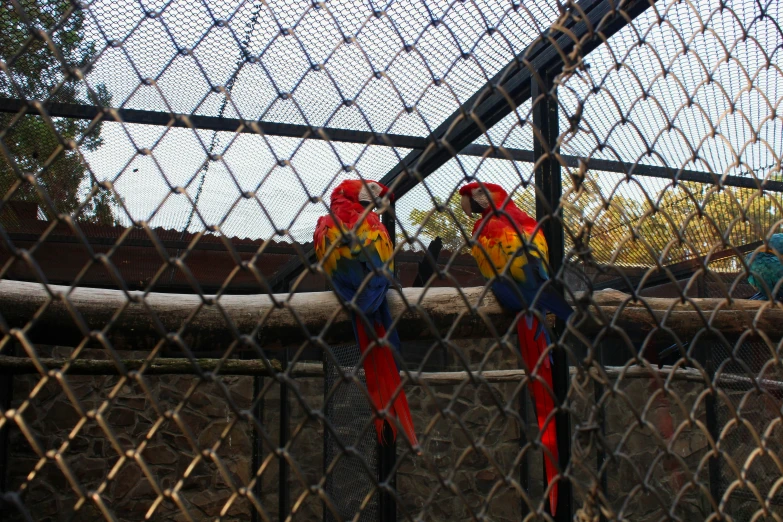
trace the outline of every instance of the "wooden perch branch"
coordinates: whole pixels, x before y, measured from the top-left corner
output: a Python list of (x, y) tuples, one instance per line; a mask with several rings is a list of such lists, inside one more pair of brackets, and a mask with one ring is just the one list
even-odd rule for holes
[[(399, 373), (407, 385), (418, 386), (458, 385), (472, 378), (478, 383), (498, 384), (520, 382), (527, 373), (521, 369), (477, 371), (456, 371)], [(640, 366), (623, 367), (608, 366), (603, 368), (603, 372), (609, 380), (626, 379), (649, 379), (657, 376), (664, 380), (671, 375), (673, 380), (705, 383), (704, 375), (698, 369), (664, 367), (660, 369), (651, 369)], [(221, 375), (256, 376), (270, 376), (283, 370), (279, 361), (270, 359), (271, 373), (261, 360), (244, 360), (230, 359), (222, 362), (218, 359), (195, 359), (202, 372), (217, 372)], [(125, 359), (121, 361), (126, 371), (138, 370), (144, 367), (144, 375), (196, 375), (195, 368), (189, 359), (179, 358), (157, 358), (151, 364), (143, 359)], [(49, 370), (58, 370), (68, 365), (67, 375), (117, 375), (121, 373), (113, 361), (81, 359), (70, 362), (64, 359), (40, 358), (39, 362)], [(769, 390), (783, 390), (783, 382), (769, 379), (752, 379), (744, 375), (722, 374), (715, 377), (715, 385), (738, 386), (742, 389), (751, 389), (756, 381), (762, 388)], [(26, 357), (0, 356), (0, 374), (31, 374), (40, 372), (32, 360)], [(289, 369), (289, 374), (294, 378), (311, 377), (323, 378), (324, 373), (322, 363), (298, 362)], [(593, 379), (600, 380), (601, 376), (594, 369), (590, 372)], [(575, 375), (578, 369), (570, 367), (570, 375)], [(360, 368), (358, 373), (361, 377), (365, 372)]]
[[(262, 360), (250, 360), (228, 359), (221, 363), (220, 359), (208, 358), (198, 358), (194, 360), (202, 372), (216, 372), (221, 375), (256, 376), (268, 376), (282, 371), (282, 365), (277, 359), (270, 360), (273, 372), (269, 371)], [(121, 363), (127, 372), (140, 370), (144, 366), (144, 375), (197, 375), (196, 369), (190, 360), (185, 358), (157, 358), (151, 363), (143, 359), (122, 359)], [(113, 360), (80, 359), (69, 361), (65, 359), (39, 358), (38, 361), (48, 370), (59, 370), (67, 366), (67, 375), (117, 375), (121, 373)], [(33, 360), (27, 357), (0, 356), (0, 374), (26, 374), (40, 373)], [(298, 377), (323, 377), (323, 364), (313, 363), (297, 363), (291, 371), (292, 375)]]
[[(287, 295), (226, 295), (217, 299), (190, 295), (134, 292), (132, 303), (122, 291), (78, 287), (69, 293), (67, 287), (49, 285), (53, 298), (37, 283), (2, 280), (0, 284), (0, 313), (8, 328), (25, 328), (34, 317), (34, 324), (26, 331), (27, 339), (37, 343), (75, 347), (85, 339), (72, 315), (78, 313), (92, 332), (101, 331), (118, 314), (105, 336), (116, 349), (144, 350), (153, 347), (166, 335), (176, 333), (188, 322), (180, 337), (191, 348), (223, 349), (235, 339), (234, 331), (241, 335), (251, 335), (258, 328), (257, 342), (266, 349), (274, 349), (320, 336), (329, 343), (352, 341), (353, 333), (349, 317), (331, 291)], [(583, 293), (577, 294), (578, 308), (588, 315), (580, 314), (574, 327), (583, 337), (595, 334), (606, 328), (607, 321), (630, 332), (645, 333), (662, 324), (676, 332), (683, 339), (688, 339), (705, 327), (702, 314), (713, 328), (730, 335), (742, 334), (749, 329), (761, 330), (773, 340), (783, 337), (783, 305), (759, 301), (714, 299), (696, 299), (684, 304), (670, 299), (644, 298), (652, 313), (641, 303), (629, 303), (629, 295), (613, 290), (595, 291), (590, 305)], [(402, 340), (427, 339), (449, 335), (449, 339), (492, 337), (490, 327), (503, 335), (515, 317), (501, 308), (490, 291), (479, 301), (484, 291), (483, 287), (463, 288), (461, 293), (455, 288), (405, 288), (401, 294), (393, 290), (388, 294), (392, 317), (400, 317), (398, 328)], [(69, 307), (61, 295), (67, 295)]]

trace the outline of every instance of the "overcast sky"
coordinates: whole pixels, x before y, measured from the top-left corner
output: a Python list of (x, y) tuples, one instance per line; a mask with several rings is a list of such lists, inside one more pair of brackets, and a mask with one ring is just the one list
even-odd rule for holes
[[(554, 3), (532, 2), (515, 12), (509, 2), (392, 2), (380, 18), (367, 3), (326, 2), (326, 8), (315, 9), (310, 2), (269, 2), (266, 8), (253, 3), (180, 1), (151, 3), (126, 0), (100, 0), (90, 4), (87, 34), (102, 50), (109, 39), (123, 40), (122, 47), (104, 49), (87, 81), (106, 84), (117, 107), (218, 115), (223, 97), (210, 91), (210, 85), (224, 85), (236, 70), (241, 41), (258, 60), (241, 68), (224, 116), (273, 121), (425, 136), (555, 19)], [(659, 25), (650, 9), (584, 60), (590, 67), (569, 78), (559, 90), (564, 117), (582, 101), (584, 108), (580, 131), (566, 138), (564, 152), (572, 154), (741, 175), (754, 168), (762, 177), (779, 164), (783, 144), (783, 116), (780, 105), (783, 94), (783, 37), (771, 19), (783, 19), (782, 3), (771, 1), (764, 6), (769, 18), (758, 20), (759, 4), (749, 1), (733, 2), (721, 13), (718, 0), (674, 3), (664, 0), (655, 4), (667, 21)], [(346, 175), (342, 165), (350, 165), (366, 179), (379, 179), (410, 151), (403, 149), (228, 133), (106, 123), (102, 148), (84, 154), (97, 178), (114, 180), (134, 219), (152, 219), (152, 226), (183, 229), (191, 209), (183, 196), (170, 196), (169, 186), (184, 186), (195, 199), (203, 179), (198, 208), (207, 225), (219, 225), (227, 236), (268, 238), (275, 227), (287, 229), (296, 241), (310, 241), (316, 218), (324, 213), (323, 204), (308, 204), (306, 194), (323, 195)], [(462, 157), (451, 161), (398, 202), (398, 218), (413, 232), (407, 218), (413, 208), (431, 208), (429, 191), (444, 198), (468, 174), (512, 188), (531, 175), (531, 164)], [(518, 122), (529, 117), (529, 101), (477, 142), (532, 149), (531, 127)], [(622, 176), (594, 172), (602, 192), (609, 194)], [(224, 161), (212, 162), (206, 175), (202, 167), (211, 142)], [(653, 194), (666, 188), (666, 180), (644, 179), (643, 188)], [(237, 202), (241, 191), (256, 191), (265, 211), (253, 200)], [(638, 199), (641, 190), (625, 183), (619, 192)], [(137, 148), (153, 148), (153, 158), (136, 155)], [(189, 230), (201, 230), (204, 224), (195, 216)], [(141, 78), (155, 78), (157, 87), (142, 85)], [(155, 18), (145, 17), (142, 8), (158, 12)], [(290, 100), (279, 100), (278, 92), (292, 93)], [(277, 166), (280, 159), (290, 160), (290, 167)], [(645, 155), (649, 146), (661, 157)], [(689, 162), (695, 150), (702, 161)], [(631, 124), (618, 126), (623, 114)], [(614, 69), (615, 59), (628, 67)], [(123, 224), (131, 223), (128, 216), (120, 214)], [(220, 28), (214, 20), (230, 20)], [(498, 28), (488, 36), (486, 27)]]

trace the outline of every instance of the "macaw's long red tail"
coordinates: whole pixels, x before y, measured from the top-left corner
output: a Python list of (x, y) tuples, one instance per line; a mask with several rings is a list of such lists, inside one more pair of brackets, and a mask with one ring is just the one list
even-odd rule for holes
[[(547, 425), (547, 418), (554, 409), (554, 400), (550, 392), (539, 379), (530, 379), (529, 386), (535, 408), (539, 429), (542, 433), (542, 442), (554, 460), (550, 459), (546, 451), (544, 458), (548, 485), (557, 473), (557, 465), (558, 455), (555, 420), (552, 416)], [(548, 344), (543, 329), (536, 335), (538, 328), (538, 321), (535, 317), (525, 316), (518, 321), (517, 327), (521, 354), (530, 372), (534, 369), (541, 355), (545, 353)], [(553, 390), (552, 369), (548, 352), (538, 369), (537, 374), (548, 386), (549, 390)], [(551, 514), (555, 516), (558, 497), (558, 483), (551, 485), (549, 495)]]
[[(364, 366), (367, 389), (376, 409), (380, 411), (386, 408), (399, 387), (401, 382), (398, 369), (393, 355), (389, 346), (376, 344), (364, 359)], [(418, 444), (406, 395), (401, 388), (394, 399), (394, 404), (390, 411), (399, 421), (412, 446), (417, 449)], [(371, 343), (373, 338), (367, 335), (364, 325), (361, 320), (355, 319), (356, 329), (360, 350), (363, 355)], [(398, 429), (396, 422), (389, 422), (393, 437), (392, 441), (383, 441), (383, 424), (388, 421), (376, 417), (375, 426), (378, 437), (379, 443), (391, 442), (396, 439)], [(386, 332), (382, 324), (374, 322), (375, 335), (379, 339), (385, 336)]]

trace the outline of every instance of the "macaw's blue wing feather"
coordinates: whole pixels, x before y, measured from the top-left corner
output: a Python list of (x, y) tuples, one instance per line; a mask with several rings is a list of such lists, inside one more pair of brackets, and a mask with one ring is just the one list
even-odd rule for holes
[(546, 266), (541, 259), (542, 258), (532, 255), (528, 255), (527, 258), (528, 262), (525, 267), (525, 271), (529, 281), (537, 284), (541, 284), (550, 279), (548, 271)]
[(363, 246), (353, 246), (351, 256), (340, 257), (336, 262), (333, 271), (330, 275), (332, 284), (344, 300), (348, 301), (355, 300), (355, 305), (369, 318), (377, 319), (376, 312), (383, 301), (386, 293), (391, 284), (392, 279), (390, 270), (385, 266), (383, 257), (378, 249), (389, 246), (377, 244), (386, 239), (377, 234), (375, 240), (370, 240), (368, 231), (361, 227), (357, 233), (357, 242)]
[(573, 314), (573, 310), (563, 297), (549, 285), (545, 288), (541, 289), (537, 288), (530, 289), (518, 284), (513, 288), (509, 278), (505, 278), (493, 282), (492, 288), (497, 298), (503, 306), (516, 311), (520, 311), (530, 306), (536, 298), (536, 309), (546, 312), (551, 312), (557, 315), (561, 319), (565, 321)]
[(573, 310), (563, 296), (550, 286), (548, 286), (541, 291), (538, 298), (538, 302), (542, 308), (552, 312), (561, 320), (566, 321), (573, 314)]
[(530, 300), (536, 297), (537, 292), (537, 307), (553, 313), (558, 316), (561, 320), (565, 321), (573, 314), (573, 310), (561, 294), (555, 290), (551, 283), (549, 284), (539, 292), (538, 289), (542, 287), (550, 279), (544, 263), (540, 258), (533, 256), (528, 256), (529, 261), (526, 267), (529, 271), (530, 275), (527, 281), (534, 282), (533, 290), (530, 294)]
[(342, 258), (337, 261), (335, 270), (330, 275), (331, 282), (337, 292), (344, 300), (349, 301), (353, 298), (357, 290), (366, 276), (366, 272), (361, 264), (350, 258)]
[(369, 317), (377, 318), (377, 312), (382, 303), (385, 302), (386, 293), (390, 285), (390, 281), (383, 276), (374, 275), (369, 278), (364, 287), (356, 297), (356, 305)]

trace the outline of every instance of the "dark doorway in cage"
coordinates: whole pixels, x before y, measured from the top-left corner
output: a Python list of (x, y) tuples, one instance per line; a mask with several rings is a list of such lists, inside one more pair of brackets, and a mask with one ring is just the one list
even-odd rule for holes
[[(331, 348), (331, 356), (324, 354), (324, 379), (325, 415), (340, 440), (327, 428), (324, 432), (324, 472), (326, 476), (326, 492), (334, 509), (343, 520), (356, 520), (363, 522), (377, 522), (380, 515), (378, 493), (374, 494), (368, 503), (364, 505), (365, 500), (377, 481), (372, 478), (378, 476), (378, 447), (375, 430), (366, 426), (372, 414), (365, 395), (362, 390), (353, 383), (342, 379), (341, 375), (350, 374), (359, 363), (360, 353), (357, 345), (346, 344)], [(337, 522), (329, 507), (324, 505), (324, 522)], [(339, 444), (356, 450), (345, 455)], [(338, 462), (333, 463), (334, 459), (342, 454)], [(364, 386), (364, 377), (360, 375), (360, 381)], [(357, 520), (356, 514), (361, 512)]]
[[(773, 363), (774, 355), (763, 341), (750, 341), (731, 348), (720, 342), (714, 342), (711, 348), (715, 375), (713, 379), (720, 391), (714, 403), (716, 421), (719, 434), (719, 451), (733, 460), (732, 467), (723, 456), (718, 460), (717, 487), (713, 495), (724, 499), (727, 506), (726, 511), (732, 513), (735, 521), (751, 521), (759, 506), (758, 497), (748, 488), (736, 488), (737, 477), (733, 467), (740, 470), (744, 479), (753, 484), (754, 488), (763, 500), (767, 500), (773, 517), (783, 516), (783, 491), (779, 488), (775, 491), (780, 475), (774, 452), (783, 445), (783, 427), (780, 423), (780, 401), (783, 396), (783, 367), (778, 363)], [(769, 451), (758, 453), (757, 437)]]

